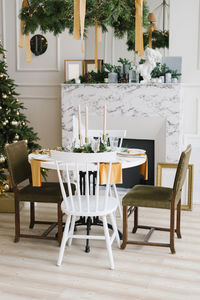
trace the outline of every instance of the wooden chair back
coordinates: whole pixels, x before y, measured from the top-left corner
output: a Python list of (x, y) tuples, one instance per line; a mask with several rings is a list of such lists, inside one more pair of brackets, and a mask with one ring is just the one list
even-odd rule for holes
[(7, 159), (9, 173), (10, 173), (11, 180), (13, 187), (16, 186), (22, 182), (27, 179), (31, 180), (31, 169), (30, 165), (28, 161), (28, 153), (27, 146), (26, 142), (22, 140), (18, 142), (10, 144), (5, 146), (5, 151)]
[(191, 153), (191, 145), (188, 145), (185, 151), (183, 151), (181, 155), (179, 160), (177, 169), (174, 182), (173, 189), (175, 196), (175, 203), (176, 205), (179, 201), (181, 197), (181, 193), (182, 189), (186, 176), (188, 166)]

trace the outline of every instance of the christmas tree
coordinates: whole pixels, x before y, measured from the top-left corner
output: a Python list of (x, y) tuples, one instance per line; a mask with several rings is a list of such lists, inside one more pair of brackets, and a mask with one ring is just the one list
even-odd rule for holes
[(19, 94), (15, 93), (16, 86), (13, 81), (9, 76), (7, 72), (7, 68), (5, 51), (2, 46), (1, 41), (0, 42), (0, 195), (9, 190), (9, 182), (7, 176), (7, 164), (5, 156), (4, 148), (6, 144), (16, 142), (20, 140), (24, 140), (28, 143), (28, 148), (31, 152), (32, 150), (41, 148), (37, 142), (39, 139), (33, 128), (28, 126), (29, 122), (26, 117), (22, 112), (25, 108), (18, 98)]

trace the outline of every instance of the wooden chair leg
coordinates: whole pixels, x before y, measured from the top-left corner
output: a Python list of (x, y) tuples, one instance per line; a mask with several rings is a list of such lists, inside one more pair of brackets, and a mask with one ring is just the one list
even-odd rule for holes
[(57, 209), (58, 225), (58, 241), (60, 247), (61, 244), (63, 231), (62, 230), (62, 216), (61, 203), (58, 203), (57, 205)]
[(180, 225), (181, 217), (181, 199), (178, 203), (177, 208), (177, 215), (176, 226), (176, 230), (177, 236), (178, 238), (182, 238), (181, 235)]
[(128, 230), (128, 219), (127, 210), (127, 206), (123, 206), (123, 240), (121, 245), (121, 249), (125, 249), (127, 244)]
[(177, 253), (175, 252), (174, 241), (174, 227), (175, 211), (174, 201), (172, 200), (170, 211), (170, 249), (172, 254), (173, 254)]
[(20, 215), (19, 200), (18, 202), (17, 197), (15, 197), (15, 237), (14, 242), (19, 242), (20, 238)]
[(138, 207), (135, 207), (134, 212), (134, 226), (132, 232), (132, 233), (136, 233), (136, 232), (138, 228)]
[(32, 202), (30, 204), (30, 223), (29, 228), (33, 229), (32, 228), (34, 227), (35, 221), (35, 204), (36, 203)]

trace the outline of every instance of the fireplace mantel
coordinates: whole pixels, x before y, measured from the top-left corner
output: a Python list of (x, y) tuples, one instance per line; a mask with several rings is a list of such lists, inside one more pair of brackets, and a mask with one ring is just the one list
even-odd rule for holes
[(127, 129), (127, 138), (155, 139), (156, 142), (157, 160), (172, 162), (177, 162), (179, 156), (182, 149), (182, 117), (181, 84), (69, 84), (62, 84), (62, 143), (65, 147), (72, 136), (72, 119), (73, 115), (77, 115), (77, 108), (80, 103), (83, 113), (85, 104), (88, 104), (89, 114), (89, 128), (92, 129), (102, 127), (103, 109), (105, 102), (107, 105), (107, 109), (108, 125), (110, 129)]

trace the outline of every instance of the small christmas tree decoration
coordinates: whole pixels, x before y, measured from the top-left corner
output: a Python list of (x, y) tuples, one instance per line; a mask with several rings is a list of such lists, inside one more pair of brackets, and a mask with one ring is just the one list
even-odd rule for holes
[(19, 102), (19, 99), (17, 98), (14, 100), (17, 102)]
[(10, 188), (8, 184), (6, 184), (8, 183), (4, 184), (3, 188), (5, 191), (9, 191)]
[(5, 157), (2, 155), (0, 155), (0, 163), (4, 163), (5, 161)]
[(2, 98), (5, 99), (8, 97), (6, 94), (2, 94)]
[(19, 135), (17, 133), (14, 138), (14, 140), (19, 140)]
[(15, 120), (14, 119), (11, 123), (11, 125), (16, 126), (18, 125), (18, 122)]
[(7, 124), (6, 120), (2, 122), (2, 125), (4, 126), (8, 125)]

